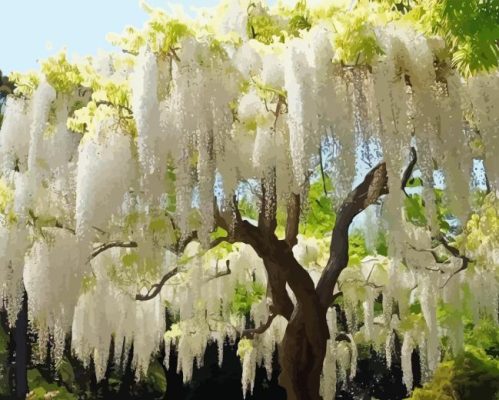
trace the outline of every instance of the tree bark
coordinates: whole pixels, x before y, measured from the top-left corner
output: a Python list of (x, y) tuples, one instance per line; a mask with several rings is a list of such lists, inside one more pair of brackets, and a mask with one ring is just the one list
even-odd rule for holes
[[(327, 310), (333, 301), (333, 290), (339, 276), (348, 263), (348, 231), (353, 218), (388, 191), (387, 184), (386, 166), (383, 162), (369, 172), (362, 183), (352, 191), (338, 211), (337, 221), (333, 230), (330, 251), (330, 258), (318, 284), (317, 289), (307, 293), (308, 300), (299, 299), (286, 330), (279, 354), (281, 367), (280, 384), (286, 389), (289, 400), (320, 400), (320, 380), (329, 332), (327, 328), (326, 315)], [(285, 263), (297, 263), (294, 257), (288, 260), (284, 254), (281, 260)]]
[[(300, 211), (300, 198), (296, 195), (292, 196), (288, 204), (288, 211), (285, 240), (279, 240), (275, 234), (276, 220), (276, 211), (275, 204), (268, 208), (263, 197), (257, 226), (243, 219), (237, 205), (237, 198), (233, 196), (233, 224), (228, 223), (229, 215), (225, 216), (215, 208), (215, 217), (218, 225), (230, 232), (230, 241), (246, 243), (251, 246), (263, 261), (267, 272), (268, 280), (267, 296), (271, 302), (269, 310), (272, 315), (281, 315), (289, 321), (279, 351), (281, 373), (278, 381), (286, 390), (288, 400), (320, 400), (320, 380), (329, 334), (326, 318), (326, 312), (333, 302), (333, 291), (340, 273), (348, 265), (348, 231), (353, 218), (370, 205), (376, 202), (380, 196), (388, 192), (387, 183), (386, 165), (382, 163), (372, 169), (366, 176), (363, 182), (354, 189), (339, 208), (332, 236), (329, 259), (316, 288), (308, 272), (298, 262), (293, 255), (292, 248), (297, 243), (297, 239)], [(274, 193), (273, 180), (269, 182), (262, 182), (262, 193)], [(293, 304), (287, 290), (287, 284), (296, 297), (296, 304)]]
[[(286, 390), (288, 400), (320, 400), (320, 379), (328, 336), (326, 318), (322, 308), (317, 300), (317, 308), (311, 313), (306, 311), (304, 307), (298, 305), (288, 325), (279, 351), (281, 371), (279, 382)], [(310, 331), (315, 331), (311, 336)]]
[[(326, 309), (320, 304), (320, 299), (315, 290), (313, 282), (308, 273), (295, 259), (291, 250), (285, 241), (270, 241), (271, 251), (263, 257), (266, 266), (270, 265), (277, 269), (293, 291), (297, 298), (297, 302), (292, 311), (283, 341), (279, 349), (281, 372), (278, 382), (287, 390), (287, 398), (291, 400), (319, 400), (320, 379), (328, 336), (328, 331), (326, 319)], [(274, 291), (272, 298), (274, 305), (281, 304), (282, 299), (289, 299), (284, 287), (285, 297), (282, 291), (278, 297)]]

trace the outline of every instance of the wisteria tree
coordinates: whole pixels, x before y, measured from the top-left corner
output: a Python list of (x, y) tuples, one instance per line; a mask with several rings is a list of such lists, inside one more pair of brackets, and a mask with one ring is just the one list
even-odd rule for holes
[[(389, 369), (395, 341), (401, 340), (403, 380), (409, 392), (413, 387), (411, 355), (418, 348), (423, 378), (429, 379), (443, 356), (458, 356), (463, 350), (463, 314), (469, 311), (475, 324), (484, 317), (498, 323), (499, 207), (499, 139), (498, 6), (492, 1), (299, 1), (270, 8), (263, 3), (233, 0), (191, 19), (178, 10), (166, 13), (143, 4), (151, 18), (142, 29), (127, 28), (122, 35), (109, 35), (118, 52), (68, 61), (64, 53), (42, 62), (41, 72), (11, 75), (17, 89), (8, 97), (0, 137), (0, 285), (10, 324), (15, 325), (26, 290), (30, 325), (38, 333), (38, 359), (43, 362), (49, 338), (55, 364), (61, 360), (69, 334), (72, 351), (88, 366), (92, 359), (98, 381), (104, 377), (112, 338), (117, 361), (133, 347), (132, 361), (138, 378), (146, 374), (151, 356), (164, 342), (167, 368), (171, 351), (178, 351), (177, 369), (188, 383), (194, 367), (202, 364), (207, 343), (217, 342), (221, 364), (225, 341), (237, 342), (243, 369), (243, 392), (252, 392), (256, 365), (261, 363), (271, 375), (274, 352), (278, 348), (281, 383), (290, 399), (333, 399), (337, 386), (355, 376), (358, 347), (367, 343), (384, 355)], [(355, 230), (362, 230), (367, 246), (355, 254), (351, 246)], [(165, 309), (174, 317), (174, 325), (165, 327)], [(378, 237), (386, 237), (386, 250), (375, 245)], [(447, 318), (436, 317), (444, 309)]]

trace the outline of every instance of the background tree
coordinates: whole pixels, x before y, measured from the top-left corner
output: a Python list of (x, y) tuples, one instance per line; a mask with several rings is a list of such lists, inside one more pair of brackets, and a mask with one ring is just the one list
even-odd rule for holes
[[(464, 351), (463, 311), (475, 325), (488, 318), (497, 325), (498, 307), (497, 271), (499, 166), (495, 155), (499, 146), (497, 48), (495, 6), (483, 1), (470, 2), (473, 18), (483, 23), (469, 47), (461, 43), (471, 36), (458, 30), (463, 12), (450, 0), (441, 9), (432, 2), (363, 1), (298, 3), (269, 9), (264, 3), (226, 2), (194, 20), (143, 5), (152, 18), (141, 30), (130, 27), (109, 39), (123, 51), (70, 63), (63, 53), (42, 63), (41, 73), (11, 75), (17, 90), (7, 99), (6, 116), (0, 133), (2, 241), (0, 279), (11, 325), (15, 320), (27, 287), (29, 319), (38, 333), (38, 360), (45, 360), (49, 340), (51, 360), (60, 367), (69, 332), (72, 350), (86, 366), (94, 365), (97, 381), (104, 379), (112, 355), (116, 364), (129, 361), (139, 377), (147, 374), (152, 355), (164, 344), (166, 367), (173, 347), (178, 351), (177, 368), (186, 383), (192, 376), (194, 364), (201, 367), (207, 343), (216, 341), (222, 363), (225, 340), (238, 343), (244, 393), (253, 390), (256, 364), (263, 364), (271, 374), (275, 347), (278, 343), (280, 382), (290, 399), (334, 398), (336, 388), (355, 379), (359, 350), (366, 345), (383, 354), (390, 367), (395, 343), (400, 340), (403, 381), (409, 392), (413, 386), (412, 353), (418, 347), (423, 381), (429, 379), (443, 357), (458, 356)], [(386, 243), (362, 245), (362, 236), (351, 233), (355, 224)], [(176, 322), (165, 332), (165, 303)], [(375, 208), (374, 223), (359, 215)], [(385, 238), (373, 226), (384, 224)]]

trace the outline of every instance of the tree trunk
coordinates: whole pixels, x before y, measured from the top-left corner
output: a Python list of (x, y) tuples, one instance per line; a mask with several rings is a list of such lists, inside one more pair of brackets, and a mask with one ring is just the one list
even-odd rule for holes
[[(372, 169), (365, 178), (347, 197), (339, 208), (332, 236), (329, 259), (316, 287), (307, 270), (297, 262), (291, 250), (296, 243), (299, 229), (300, 199), (298, 195), (293, 195), (288, 204), (288, 213), (285, 239), (280, 241), (274, 233), (277, 223), (276, 216), (275, 199), (270, 203), (274, 205), (268, 210), (266, 206), (265, 196), (269, 182), (262, 182), (262, 201), (257, 227), (243, 219), (238, 208), (236, 196), (233, 200), (234, 219), (229, 224), (221, 213), (216, 212), (217, 224), (231, 233), (229, 241), (246, 243), (252, 247), (263, 261), (267, 272), (267, 296), (271, 302), (269, 309), (271, 315), (281, 315), (289, 321), (279, 351), (281, 371), (279, 382), (286, 389), (288, 400), (320, 400), (320, 381), (329, 333), (326, 318), (326, 311), (332, 305), (334, 298), (334, 288), (341, 273), (348, 263), (348, 230), (354, 217), (376, 201), (382, 195), (388, 193), (386, 165), (382, 162)], [(294, 307), (287, 290), (288, 285), (297, 300)], [(271, 193), (275, 193), (273, 180), (270, 184)]]
[[(280, 358), (281, 374), (279, 378), (279, 382), (286, 390), (288, 400), (320, 400), (320, 380), (326, 349), (326, 343), (328, 338), (326, 333), (327, 327), (325, 314), (320, 306), (317, 309), (316, 315), (312, 316), (301, 307), (297, 306), (289, 323), (279, 350)], [(310, 335), (311, 329), (315, 331)]]
[(310, 289), (310, 279), (305, 279), (303, 275), (304, 270), (293, 257), (291, 251), (281, 250), (281, 246), (275, 246), (274, 251), (281, 251), (282, 255), (273, 254), (274, 258), (282, 260), (281, 268), (287, 281), (297, 298), (297, 305), (294, 310), (284, 336), (280, 352), (280, 359), (281, 369), (280, 384), (287, 390), (288, 400), (320, 400), (320, 380), (329, 332), (327, 327), (326, 312), (333, 302), (333, 290), (342, 271), (348, 265), (348, 231), (353, 218), (359, 213), (372, 204), (383, 194), (387, 193), (387, 177), (385, 164), (381, 163), (369, 172), (362, 183), (353, 190), (341, 206), (337, 214), (336, 224), (333, 229), (330, 251), (330, 257), (316, 288)]

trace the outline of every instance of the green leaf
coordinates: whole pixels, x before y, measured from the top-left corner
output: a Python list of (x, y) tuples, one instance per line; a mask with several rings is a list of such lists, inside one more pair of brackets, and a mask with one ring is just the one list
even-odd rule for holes
[(163, 369), (157, 360), (156, 360), (150, 364), (148, 369), (146, 382), (153, 391), (163, 394), (166, 393), (167, 386), (167, 382), (165, 374)]
[(414, 194), (405, 198), (404, 201), (405, 208), (408, 221), (418, 226), (426, 226), (427, 223), (425, 213), (422, 196)]
[(255, 281), (249, 288), (241, 284), (236, 285), (234, 296), (231, 304), (231, 308), (232, 312), (240, 316), (248, 315), (251, 309), (252, 304), (262, 299), (265, 293), (265, 289), (263, 285)]

